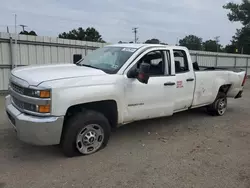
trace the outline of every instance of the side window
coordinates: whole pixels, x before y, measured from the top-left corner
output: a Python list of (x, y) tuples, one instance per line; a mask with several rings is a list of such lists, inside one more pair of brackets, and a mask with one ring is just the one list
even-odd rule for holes
[(186, 53), (184, 52), (186, 51), (180, 50), (174, 50), (174, 57), (175, 67), (175, 71), (177, 74), (180, 73), (188, 72), (189, 70), (188, 62)]
[(157, 51), (153, 51), (148, 53), (142, 57), (139, 61), (137, 65), (137, 68), (139, 68), (139, 66), (142, 62), (150, 64), (150, 68), (149, 72), (150, 76), (164, 76), (165, 74), (164, 54), (164, 51), (158, 50)]

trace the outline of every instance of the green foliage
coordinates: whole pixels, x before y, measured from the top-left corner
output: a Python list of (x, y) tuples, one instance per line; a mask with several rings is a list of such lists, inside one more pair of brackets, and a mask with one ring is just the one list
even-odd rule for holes
[(233, 22), (239, 22), (244, 26), (240, 29), (237, 29), (236, 33), (232, 38), (234, 39), (230, 42), (232, 43), (227, 47), (228, 51), (232, 51), (232, 49), (237, 48), (239, 53), (250, 54), (250, 2), (247, 0), (242, 0), (242, 3), (238, 4), (230, 2), (222, 7), (230, 11), (227, 15), (229, 20)]
[(239, 21), (240, 22), (245, 26), (249, 24), (250, 22), (250, 2), (247, 0), (242, 0), (242, 2), (241, 4), (231, 3), (233, 2), (228, 3), (222, 7), (225, 9), (230, 10), (230, 11), (227, 15), (230, 21), (237, 22)]
[(160, 39), (153, 38), (151, 39), (149, 39), (144, 42), (144, 43), (149, 44), (158, 44), (167, 45), (167, 43), (164, 43), (159, 40)]
[(241, 29), (237, 29), (235, 36), (233, 36), (233, 41), (236, 41), (236, 45), (239, 50), (240, 53), (249, 54), (250, 54), (250, 28), (249, 28), (246, 26)]
[(145, 42), (145, 43), (150, 44), (160, 44), (160, 40), (158, 39), (152, 38), (154, 39), (150, 39), (146, 41)]
[(237, 53), (237, 48), (236, 44), (235, 44), (231, 43), (233, 44), (226, 45), (223, 51), (227, 53)]
[(208, 40), (204, 42), (203, 43), (203, 50), (207, 51), (216, 52), (222, 52), (222, 45), (218, 44), (217, 43), (215, 40)]
[(202, 50), (202, 38), (200, 38), (194, 35), (189, 35), (183, 38), (184, 39), (179, 40), (179, 44), (182, 46), (184, 46), (188, 48), (190, 50)]
[(118, 44), (122, 44), (125, 43), (123, 44), (130, 43), (135, 43), (132, 41), (127, 42), (121, 41), (119, 41)]
[(199, 37), (194, 35), (189, 35), (183, 38), (184, 39), (179, 40), (179, 44), (180, 46), (184, 46), (188, 48), (190, 50), (201, 50), (215, 52), (222, 52), (223, 50), (223, 49), (222, 45), (218, 43), (218, 45), (216, 40), (208, 40), (204, 42), (202, 42), (202, 38)]
[(75, 29), (72, 30), (68, 32), (64, 32), (60, 34), (59, 33), (59, 38), (67, 39), (78, 40), (89, 41), (96, 42), (100, 42), (105, 43), (105, 42), (102, 38), (102, 37), (98, 31), (94, 28), (93, 27), (89, 27), (85, 30), (81, 27), (80, 26), (77, 30)]
[(22, 31), (18, 34), (29, 35), (37, 36), (38, 35), (34, 32), (36, 31), (29, 31), (31, 32), (26, 31)]

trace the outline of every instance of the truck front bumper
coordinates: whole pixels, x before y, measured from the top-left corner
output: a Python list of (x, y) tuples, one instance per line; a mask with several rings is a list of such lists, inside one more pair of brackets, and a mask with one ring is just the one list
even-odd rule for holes
[(21, 112), (11, 104), (11, 98), (9, 94), (5, 99), (5, 106), (7, 115), (10, 121), (17, 133), (17, 137), (22, 141), (33, 145), (56, 145), (60, 143), (60, 141), (63, 125), (64, 117), (41, 117), (29, 115), (25, 114)]

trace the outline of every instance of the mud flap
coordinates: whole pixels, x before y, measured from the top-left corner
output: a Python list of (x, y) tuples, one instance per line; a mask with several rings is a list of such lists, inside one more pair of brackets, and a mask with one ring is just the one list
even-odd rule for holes
[(235, 99), (243, 97), (242, 96), (243, 91), (242, 90), (240, 91), (239, 92), (235, 97)]

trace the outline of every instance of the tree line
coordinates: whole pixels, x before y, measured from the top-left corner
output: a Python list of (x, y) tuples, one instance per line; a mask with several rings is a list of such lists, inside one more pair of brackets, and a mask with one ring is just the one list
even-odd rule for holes
[[(202, 38), (191, 34), (179, 40), (179, 45), (184, 46), (191, 50), (199, 50), (215, 52), (237, 53), (246, 54), (250, 54), (250, 1), (248, 0), (242, 0), (242, 2), (241, 3), (237, 3), (229, 2), (222, 7), (230, 12), (227, 14), (228, 18), (231, 22), (239, 22), (242, 24), (242, 28), (238, 29), (237, 29), (235, 34), (232, 38), (229, 44), (224, 47), (220, 44), (219, 45), (218, 40), (207, 40), (203, 42)], [(160, 44), (160, 41), (157, 39), (153, 39), (145, 41), (145, 43), (155, 43)]]
[(105, 43), (105, 41), (103, 40), (101, 35), (95, 28), (91, 27), (86, 28), (85, 30), (81, 27), (77, 28), (79, 29), (74, 29), (68, 32), (64, 32), (58, 35), (60, 36), (57, 37), (65, 39), (80, 40), (87, 41), (98, 42)]
[(230, 2), (223, 6), (223, 8), (229, 10), (229, 13), (227, 14), (228, 18), (231, 22), (239, 22), (243, 25), (241, 29), (237, 29), (235, 34), (232, 38), (231, 43), (227, 46), (228, 50), (233, 51), (235, 51), (236, 48), (239, 53), (246, 54), (250, 54), (250, 6), (250, 1), (248, 0), (242, 0), (242, 3), (238, 3), (240, 4)]
[[(210, 39), (205, 41), (200, 37), (191, 34), (179, 40), (177, 45), (185, 46), (191, 50), (199, 50), (215, 52), (239, 53), (246, 54), (250, 54), (250, 1), (246, 0), (242, 0), (242, 2), (237, 4), (231, 2), (224, 5), (223, 8), (229, 10), (229, 13), (227, 14), (228, 18), (231, 22), (239, 22), (242, 24), (242, 28), (236, 30), (236, 32), (229, 44), (223, 47), (215, 38), (214, 40)], [(58, 36), (59, 38), (76, 40), (80, 40), (96, 42), (101, 42), (106, 43), (102, 38), (102, 36), (95, 28), (91, 27), (84, 29), (81, 26), (77, 29), (72, 29), (71, 31), (60, 33)], [(145, 41), (144, 43), (157, 44), (168, 44), (161, 42), (158, 38), (153, 38)], [(33, 35), (37, 35), (35, 31), (23, 31), (19, 34)], [(117, 43), (125, 43), (120, 41)], [(131, 41), (127, 43), (134, 43)]]
[[(191, 50), (199, 50), (215, 52), (223, 52), (224, 50), (221, 44), (220, 44), (215, 40), (208, 40), (204, 42), (203, 43), (202, 38), (199, 37), (194, 35), (189, 35), (185, 37), (184, 38), (179, 40), (179, 44), (176, 45), (184, 46)], [(158, 39), (153, 38), (153, 39), (148, 40), (143, 43), (156, 44), (165, 44), (167, 43), (163, 43)]]
[(192, 35), (187, 36), (179, 41), (179, 45), (185, 46), (192, 50), (200, 50), (216, 52), (217, 51), (222, 52), (233, 53), (250, 54), (250, 1), (248, 0), (242, 0), (242, 2), (241, 3), (237, 3), (229, 2), (222, 7), (230, 12), (227, 14), (228, 18), (231, 22), (239, 22), (242, 24), (242, 28), (238, 29), (237, 29), (235, 34), (232, 38), (229, 44), (224, 47), (215, 40), (208, 40), (204, 42), (202, 42), (202, 38)]
[[(94, 28), (93, 27), (89, 27), (85, 29), (84, 29), (81, 27), (77, 28), (79, 29), (72, 29), (71, 31), (60, 33), (58, 36), (58, 38), (67, 39), (78, 40), (89, 41), (96, 42), (100, 42), (105, 43), (105, 42), (102, 38), (101, 34)], [(36, 32), (34, 31), (29, 31), (23, 30), (25, 31), (22, 31), (18, 34), (29, 35), (37, 36)]]

